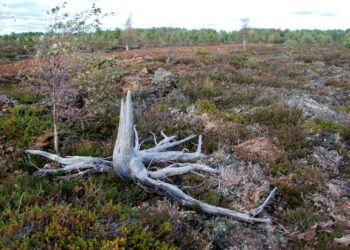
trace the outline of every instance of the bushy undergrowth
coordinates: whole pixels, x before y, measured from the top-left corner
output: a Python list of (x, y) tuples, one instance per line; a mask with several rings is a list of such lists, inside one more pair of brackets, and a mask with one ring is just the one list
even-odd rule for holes
[(122, 206), (109, 203), (104, 206), (91, 210), (87, 210), (82, 207), (63, 204), (49, 204), (40, 207), (37, 205), (26, 209), (22, 212), (18, 213), (10, 210), (6, 210), (1, 213), (0, 228), (0, 247), (11, 249), (44, 249), (48, 248), (55, 249), (175, 249), (167, 236), (172, 229), (170, 223), (164, 223), (154, 228), (150, 228), (137, 223), (132, 223), (128, 222), (128, 215)]
[(37, 93), (33, 93), (33, 92), (25, 88), (21, 87), (17, 87), (15, 88), (10, 88), (6, 90), (6, 94), (19, 102), (19, 103), (24, 104), (33, 104), (39, 102), (41, 99), (42, 101), (43, 96)]
[(291, 159), (300, 158), (304, 156), (306, 152), (307, 141), (306, 138), (306, 134), (302, 125), (303, 125), (304, 120), (303, 120), (301, 111), (295, 108), (291, 109), (273, 105), (269, 107), (261, 109), (258, 109), (246, 118), (251, 123), (258, 123), (262, 125), (267, 126), (270, 136), (277, 138), (278, 143), (285, 151), (289, 153), (289, 158)]
[(172, 243), (168, 236), (172, 229), (171, 225), (164, 219), (151, 227), (139, 220), (135, 220), (138, 216), (138, 212), (133, 212), (131, 208), (151, 198), (148, 194), (132, 183), (123, 183), (113, 175), (105, 175), (83, 179), (73, 179), (66, 181), (51, 180), (29, 175), (23, 172), (15, 172), (0, 182), (0, 248), (19, 249), (37, 248), (41, 249), (50, 247), (54, 249), (165, 249), (172, 248)]
[(342, 127), (340, 124), (334, 121), (324, 119), (317, 117), (312, 120), (306, 122), (302, 125), (306, 128), (307, 128), (311, 129), (314, 132), (322, 132), (320, 131), (328, 132), (337, 133), (341, 131)]
[[(172, 94), (159, 96), (156, 89), (146, 87), (153, 72), (167, 57), (142, 57), (144, 61), (133, 64), (133, 57), (128, 58), (132, 63), (118, 69), (119, 58), (112, 57), (99, 63), (99, 71), (75, 80), (87, 89), (83, 106), (71, 113), (74, 119), (62, 119), (61, 130), (61, 155), (86, 155), (107, 157), (111, 155), (119, 121), (119, 99), (125, 95), (123, 87), (129, 76), (137, 74), (135, 79), (142, 78), (143, 91), (133, 91), (136, 124), (141, 140), (147, 139), (142, 147), (154, 146), (152, 131), (158, 138), (160, 131), (181, 139), (191, 134), (203, 134), (203, 152), (209, 154), (224, 148), (208, 159), (216, 165), (216, 156), (222, 152), (231, 153), (235, 145), (257, 137), (264, 137), (283, 152), (283, 156), (272, 162), (259, 162), (270, 183), (279, 189), (268, 211), (276, 214), (277, 222), (282, 224), (289, 230), (304, 232), (317, 224), (331, 219), (313, 205), (310, 197), (324, 191), (328, 176), (307, 161), (313, 145), (309, 139), (319, 132), (340, 133), (340, 142), (350, 143), (350, 127), (319, 118), (305, 122), (300, 110), (277, 105), (291, 86), (303, 91), (303, 83), (310, 81), (304, 67), (317, 74), (319, 60), (325, 60), (326, 64), (340, 63), (347, 57), (331, 52), (324, 56), (291, 49), (288, 53), (292, 60), (288, 61), (282, 47), (253, 48), (244, 53), (237, 51), (218, 56), (204, 48), (193, 52), (193, 47), (187, 56), (176, 57), (166, 65), (167, 69), (181, 72), (178, 88), (170, 90)], [(29, 147), (41, 135), (50, 139), (51, 116), (37, 105), (41, 97), (23, 88), (5, 89), (5, 94), (29, 106), (18, 106), (4, 112), (0, 119), (0, 137), (5, 139), (5, 147), (0, 149), (0, 156), (7, 154), (12, 157), (0, 175), (0, 248), (19, 249), (167, 249), (177, 247), (184, 249), (203, 249), (210, 241), (205, 223), (209, 217), (185, 213), (167, 201), (146, 192), (133, 183), (125, 183), (113, 175), (101, 175), (78, 179), (62, 180), (38, 177), (32, 174), (39, 167), (43, 167), (47, 161), (37, 157), (24, 157), (23, 149)], [(208, 187), (201, 177), (190, 175), (172, 178), (172, 182), (199, 199), (215, 205), (231, 207), (224, 195), (219, 195)], [(330, 233), (318, 227), (314, 241), (307, 244), (296, 236), (290, 237), (289, 246), (331, 249), (335, 234), (346, 232), (337, 225), (334, 233)], [(346, 81), (326, 81), (327, 89), (346, 88)], [(336, 102), (342, 112), (349, 113), (348, 101)], [(182, 145), (190, 151), (196, 150), (196, 139)], [(341, 171), (340, 177), (350, 178), (349, 169), (346, 165)], [(160, 199), (165, 207), (158, 207)], [(20, 157), (15, 154), (18, 148)], [(50, 167), (57, 167), (51, 163)]]
[(278, 193), (283, 199), (286, 204), (289, 208), (294, 208), (298, 207), (303, 204), (306, 197), (309, 193), (313, 193), (322, 186), (322, 179), (320, 173), (315, 168), (305, 165), (299, 164), (296, 166), (290, 166), (290, 168), (287, 175), (281, 176), (274, 178), (273, 183), (278, 189)]
[(47, 114), (46, 114), (42, 108), (38, 107), (17, 106), (11, 109), (10, 114), (4, 115), (0, 118), (0, 133), (4, 135), (6, 140), (10, 143), (19, 146), (25, 147), (31, 144), (37, 136), (43, 135), (50, 128), (51, 124), (51, 117)]
[(342, 112), (349, 113), (350, 115), (350, 105), (343, 105), (345, 106), (341, 106), (340, 109)]

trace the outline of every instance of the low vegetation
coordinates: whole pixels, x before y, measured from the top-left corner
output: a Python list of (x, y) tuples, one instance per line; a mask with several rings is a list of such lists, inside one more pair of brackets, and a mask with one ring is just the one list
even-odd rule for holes
[(42, 108), (38, 107), (17, 106), (11, 109), (9, 114), (2, 115), (0, 122), (0, 132), (5, 136), (5, 140), (9, 143), (17, 146), (26, 147), (30, 146), (38, 136), (44, 135), (48, 130), (50, 128), (51, 122), (50, 116), (46, 114)]
[[(38, 158), (25, 155), (24, 150), (29, 148), (44, 149), (53, 152), (50, 93), (39, 90), (35, 75), (25, 63), (18, 68), (16, 62), (0, 63), (0, 77), (10, 79), (12, 83), (0, 84), (0, 96), (7, 96), (0, 103), (0, 248), (9, 249), (204, 249), (223, 249), (231, 247), (268, 248), (274, 244), (267, 239), (276, 239), (279, 248), (343, 249), (333, 239), (348, 235), (350, 214), (343, 202), (348, 202), (347, 187), (350, 179), (349, 150), (350, 144), (348, 82), (342, 78), (348, 71), (347, 61), (349, 50), (341, 46), (317, 47), (315, 43), (326, 44), (332, 33), (336, 44), (342, 44), (347, 31), (317, 33), (312, 31), (254, 30), (251, 40), (255, 42), (284, 43), (268, 46), (263, 44), (251, 46), (244, 53), (237, 44), (207, 46), (203, 44), (229, 43), (238, 39), (234, 32), (227, 34), (210, 30), (191, 31), (172, 29), (178, 35), (174, 44), (202, 44), (194, 47), (173, 47), (171, 60), (167, 61), (167, 48), (133, 49), (125, 53), (110, 50), (118, 41), (118, 30), (81, 35), (80, 40), (94, 38), (96, 51), (101, 49), (110, 53), (100, 53), (95, 66), (79, 64), (79, 74), (69, 75), (69, 81), (73, 86), (70, 97), (60, 106), (62, 110), (59, 117), (60, 135), (59, 147), (62, 155), (82, 155), (111, 157), (119, 119), (119, 102), (129, 88), (133, 91), (136, 125), (144, 148), (154, 144), (152, 132), (158, 135), (162, 130), (166, 135), (175, 134), (179, 139), (194, 134), (203, 134), (203, 150), (209, 157), (203, 161), (212, 167), (224, 170), (222, 176), (204, 177), (191, 174), (183, 177), (171, 177), (168, 181), (180, 186), (187, 193), (211, 204), (239, 210), (249, 209), (264, 198), (265, 191), (274, 186), (278, 188), (277, 195), (265, 213), (275, 218), (272, 232), (258, 225), (247, 225), (186, 210), (178, 204), (148, 193), (132, 183), (122, 182), (111, 174), (101, 174), (84, 179), (76, 178), (68, 179), (42, 178), (33, 174), (37, 168), (58, 166)], [(261, 138), (267, 143), (254, 146), (273, 145), (282, 155), (271, 160), (259, 155), (253, 159), (234, 150), (244, 142)], [(335, 118), (331, 119), (322, 113), (305, 112), (305, 106), (288, 106), (287, 100), (305, 95), (320, 105), (327, 105)], [(167, 29), (135, 30), (135, 45), (144, 43), (165, 44), (161, 37)], [(34, 43), (39, 34), (1, 36), (0, 41), (25, 46)], [(174, 82), (156, 83), (152, 81), (155, 71), (161, 67), (177, 75), (179, 80)], [(323, 148), (328, 155), (317, 158), (315, 147)], [(186, 142), (185, 148), (191, 151), (196, 149), (196, 143)], [(224, 171), (233, 166), (235, 174)], [(267, 152), (266, 147), (257, 152)], [(21, 59), (16, 55), (12, 60)]]

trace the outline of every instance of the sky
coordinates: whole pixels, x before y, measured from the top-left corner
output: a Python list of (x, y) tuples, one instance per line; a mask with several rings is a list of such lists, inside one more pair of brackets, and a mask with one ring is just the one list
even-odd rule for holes
[[(94, 3), (106, 13), (111, 12), (116, 14), (103, 20), (103, 29), (123, 28), (125, 22), (129, 15), (132, 15), (132, 26), (139, 28), (162, 27), (178, 27), (191, 29), (204, 28), (210, 28), (218, 30), (239, 30), (241, 25), (241, 18), (249, 18), (249, 26), (257, 28), (304, 29), (350, 29), (350, 0), (243, 0), (239, 1), (235, 0), (131, 0), (67, 0), (67, 12), (73, 13), (88, 9)], [(47, 24), (46, 11), (60, 4), (62, 0), (0, 0), (6, 6), (0, 5), (0, 15), (0, 33), (36, 31), (44, 31)]]

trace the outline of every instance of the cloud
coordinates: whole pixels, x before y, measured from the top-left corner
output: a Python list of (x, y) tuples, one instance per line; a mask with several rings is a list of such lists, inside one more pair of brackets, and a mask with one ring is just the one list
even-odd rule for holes
[[(152, 0), (148, 1), (140, 0), (67, 0), (66, 12), (75, 13), (90, 8), (93, 2), (105, 12), (116, 12), (115, 16), (109, 17), (103, 20), (103, 29), (123, 28), (124, 24), (130, 13), (133, 13), (132, 22), (134, 27), (146, 28), (153, 27), (162, 27), (166, 26), (186, 28), (213, 28), (217, 30), (238, 30), (241, 26), (240, 19), (247, 16), (250, 20), (250, 26), (258, 28), (304, 29), (346, 29), (350, 28), (349, 18), (350, 14), (350, 4), (349, 0), (303, 0), (284, 1), (276, 0), (246, 0), (239, 3), (231, 0), (199, 1), (179, 0), (175, 1), (165, 0)], [(45, 23), (46, 11), (60, 4), (64, 0), (0, 0), (7, 5), (7, 10), (17, 21), (0, 19), (0, 31), (5, 32), (40, 31), (45, 30)]]
[(308, 15), (313, 15), (317, 13), (318, 12), (312, 11), (297, 11), (292, 14), (299, 16)]
[(333, 17), (337, 16), (339, 12), (324, 12), (319, 14), (322, 16), (325, 17)]
[(334, 17), (338, 15), (340, 13), (337, 11), (330, 12), (318, 11), (308, 11), (302, 10), (304, 11), (296, 11), (292, 13), (297, 16), (301, 16), (316, 15), (324, 17)]
[(32, 31), (34, 32), (39, 31), (43, 31), (44, 27), (44, 18), (47, 8), (48, 10), (48, 5), (41, 0), (37, 1), (9, 0), (7, 1), (2, 1), (5, 5), (7, 16), (6, 20), (0, 20), (0, 24), (1, 26), (0, 30), (2, 33), (21, 32), (25, 32)]

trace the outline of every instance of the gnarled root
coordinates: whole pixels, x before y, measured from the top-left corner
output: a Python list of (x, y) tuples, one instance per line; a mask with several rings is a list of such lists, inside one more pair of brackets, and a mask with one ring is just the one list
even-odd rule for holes
[[(167, 183), (162, 180), (167, 177), (200, 171), (217, 174), (219, 171), (202, 164), (190, 163), (186, 162), (192, 161), (206, 157), (201, 151), (202, 137), (199, 136), (197, 149), (195, 152), (173, 151), (166, 151), (171, 148), (193, 139), (196, 135), (191, 135), (183, 140), (176, 141), (174, 136), (168, 136), (161, 132), (163, 139), (159, 142), (154, 138), (155, 145), (153, 148), (141, 150), (141, 145), (133, 119), (133, 110), (130, 91), (128, 93), (125, 103), (122, 99), (119, 121), (119, 127), (118, 134), (113, 153), (113, 161), (109, 161), (103, 158), (95, 157), (72, 156), (64, 158), (47, 152), (36, 150), (26, 150), (27, 153), (41, 156), (60, 163), (63, 167), (56, 169), (41, 169), (36, 172), (40, 175), (57, 174), (61, 173), (66, 175), (62, 178), (78, 177), (93, 173), (102, 172), (111, 172), (113, 169), (120, 178), (133, 181), (147, 191), (157, 193), (171, 198), (179, 202), (186, 207), (195, 208), (209, 214), (215, 215), (226, 216), (241, 221), (249, 223), (271, 223), (271, 218), (258, 218), (254, 217), (262, 212), (272, 199), (277, 189), (273, 189), (262, 204), (258, 207), (246, 213), (239, 212), (211, 205), (198, 200), (186, 194), (175, 185)], [(148, 171), (145, 166), (162, 162), (184, 162), (186, 163), (174, 163), (162, 169), (154, 171)]]
[[(40, 169), (35, 173), (41, 176), (63, 174), (72, 174), (71, 177), (78, 177), (93, 173), (112, 172), (113, 168), (112, 162), (98, 157), (73, 156), (71, 157), (61, 157), (57, 155), (42, 151), (38, 150), (26, 150), (25, 152), (29, 154), (41, 156), (64, 165), (63, 167), (54, 169)], [(60, 176), (63, 178), (67, 178), (70, 176)]]

